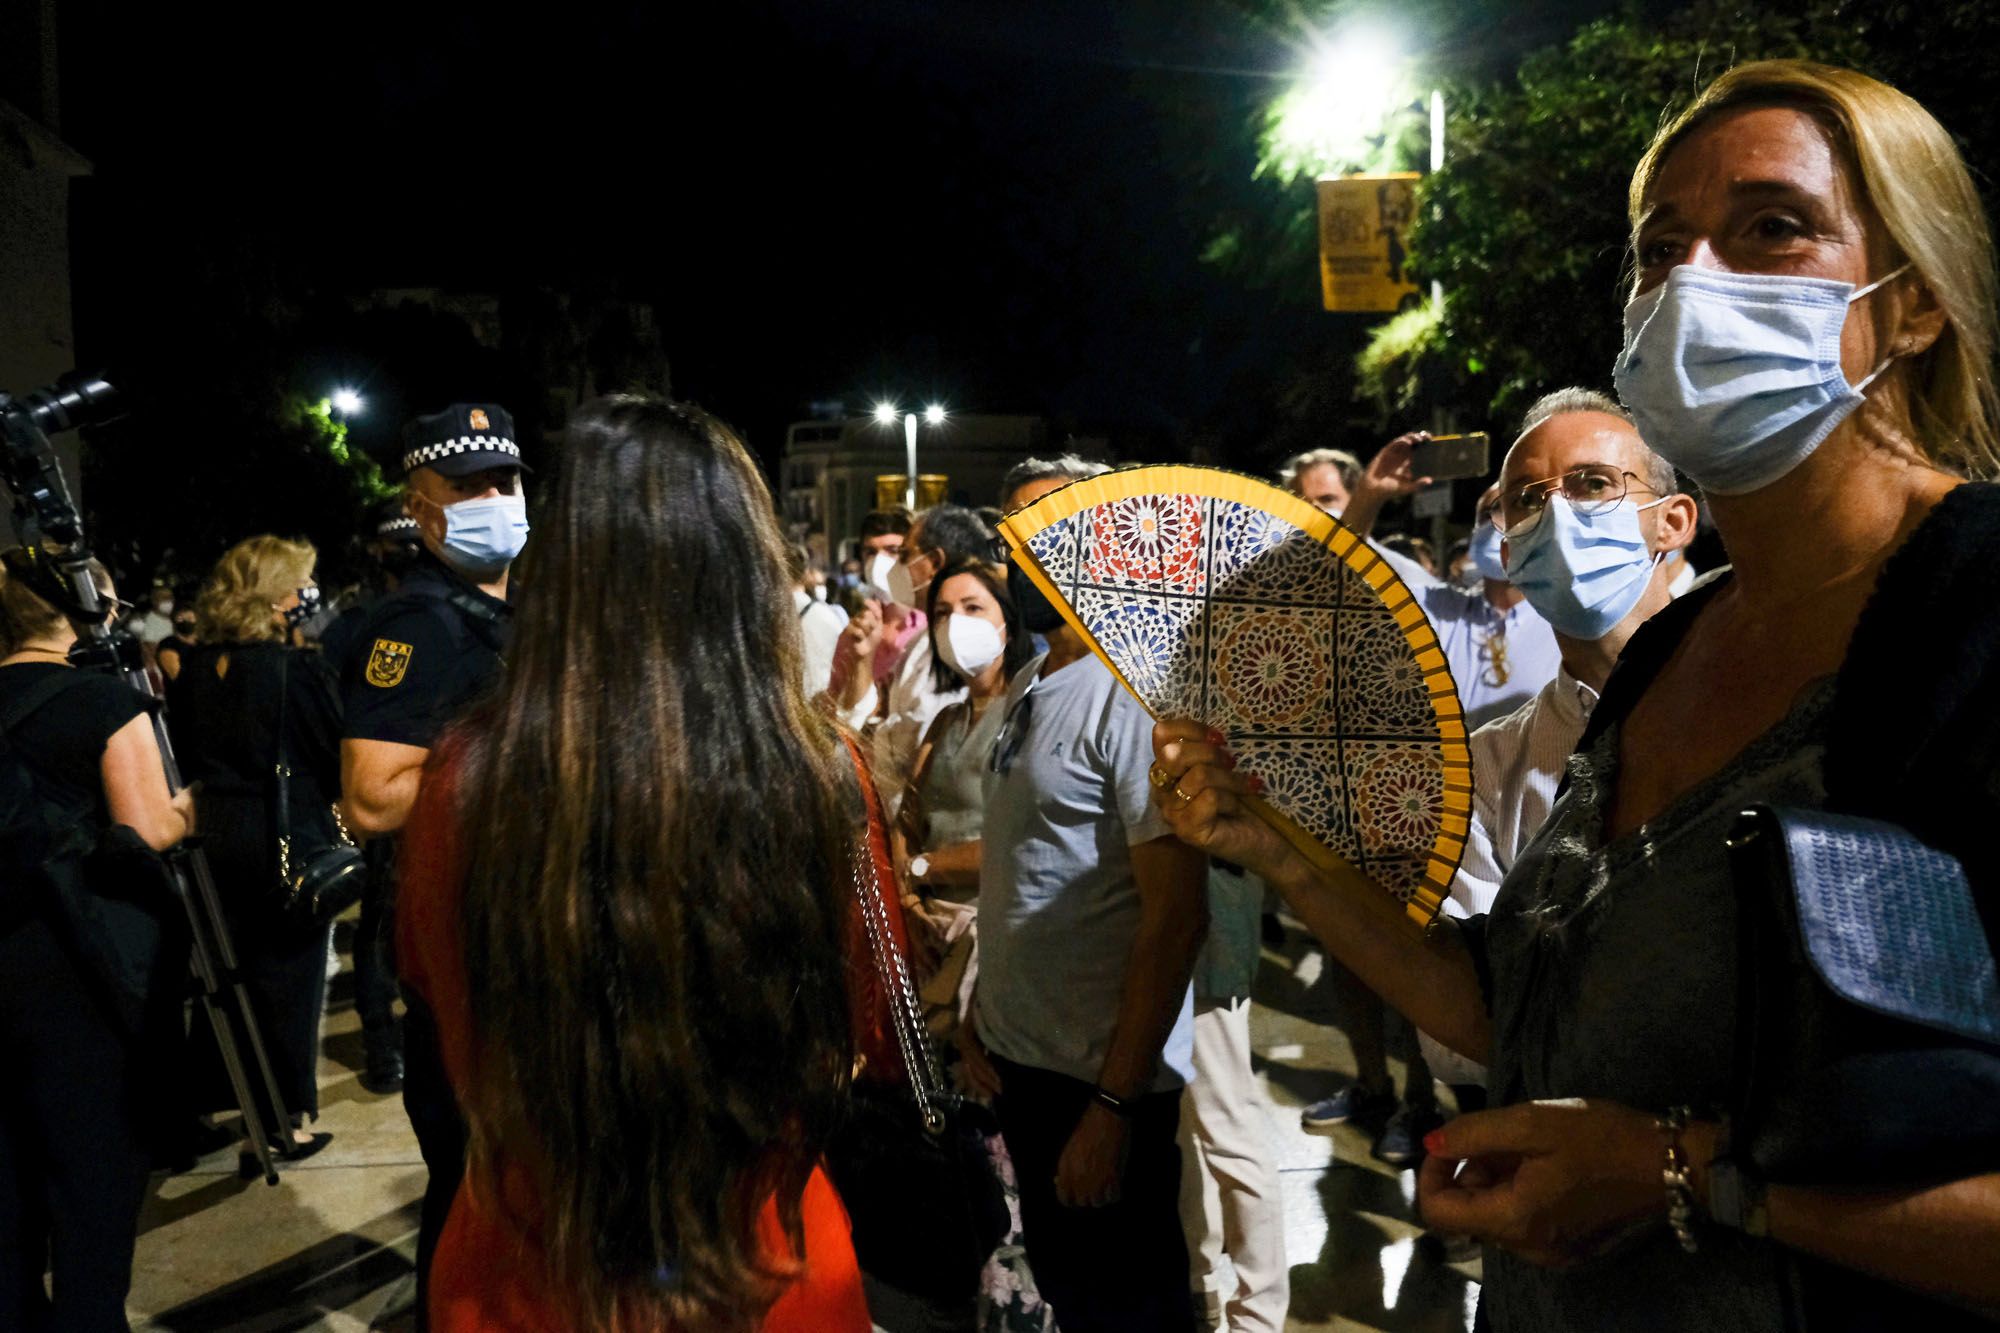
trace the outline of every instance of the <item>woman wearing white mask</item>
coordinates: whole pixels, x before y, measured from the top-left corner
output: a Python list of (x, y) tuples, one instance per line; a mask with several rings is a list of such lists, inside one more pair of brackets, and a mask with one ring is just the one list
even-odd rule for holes
[(940, 689), (965, 687), (967, 697), (940, 712), (922, 741), (899, 812), (898, 831), (907, 859), (905, 907), (920, 956), (932, 965), (924, 989), (932, 1007), (947, 1009), (953, 1026), (974, 979), (972, 926), (979, 881), (985, 779), (1002, 712), (997, 706), (1013, 673), (1034, 655), (1032, 639), (1020, 621), (1001, 569), (973, 556), (948, 564), (932, 583), (927, 607), (933, 671)]
[[(1991, 979), (2000, 861), (1989, 831), (2000, 817), (2000, 614), (1990, 588), (2000, 522), (1996, 449), (1994, 270), (1989, 230), (1969, 176), (1947, 132), (1907, 96), (1853, 72), (1786, 60), (1732, 69), (1659, 134), (1630, 190), (1637, 270), (1616, 382), (1646, 441), (1704, 489), (1735, 569), (1663, 610), (1633, 636), (1570, 763), (1568, 789), (1509, 875), (1489, 916), (1442, 925), (1416, 946), (1386, 909), (1335, 894), (1238, 804), (1252, 786), (1196, 726), (1173, 722), (1158, 729), (1164, 809), (1182, 837), (1262, 872), (1341, 957), (1433, 1034), (1489, 1065), (1496, 1110), (1460, 1118), (1432, 1136), (1422, 1183), (1426, 1220), (1488, 1241), (1486, 1303), (1496, 1330), (1985, 1327), (1966, 1307), (2000, 1310), (2000, 994)], [(1745, 836), (1740, 810), (1783, 806), (1820, 833)], [(1908, 960), (1912, 975), (1964, 989), (1953, 1014), (1888, 972)], [(1802, 849), (1780, 865), (1772, 844)]]

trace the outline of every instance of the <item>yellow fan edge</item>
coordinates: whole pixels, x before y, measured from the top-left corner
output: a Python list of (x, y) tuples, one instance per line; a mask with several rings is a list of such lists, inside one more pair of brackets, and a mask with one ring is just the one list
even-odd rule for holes
[[(1255, 477), (1225, 469), (1171, 464), (1133, 467), (1075, 481), (1003, 517), (998, 529), (1010, 544), (1014, 560), (1090, 650), (1155, 721), (1159, 717), (1087, 627), (1026, 545), (1030, 538), (1099, 504), (1148, 496), (1182, 494), (1248, 504), (1296, 526), (1337, 555), (1391, 608), (1416, 607), (1418, 619), (1400, 627), (1414, 655), (1435, 656), (1435, 666), (1422, 667), (1441, 731), (1459, 714), (1457, 687), (1437, 646), (1440, 642), (1412, 591), (1372, 547), (1339, 521), (1296, 496)], [(1250, 806), (1333, 884), (1392, 897), (1351, 863), (1263, 801), (1253, 801)], [(1447, 758), (1443, 796), (1445, 816), (1471, 817), (1471, 765)], [(1450, 888), (1429, 874), (1405, 905), (1407, 917), (1418, 927), (1429, 928)], [(1438, 846), (1452, 839), (1441, 826), (1430, 855), (1455, 867), (1459, 857), (1438, 857)]]

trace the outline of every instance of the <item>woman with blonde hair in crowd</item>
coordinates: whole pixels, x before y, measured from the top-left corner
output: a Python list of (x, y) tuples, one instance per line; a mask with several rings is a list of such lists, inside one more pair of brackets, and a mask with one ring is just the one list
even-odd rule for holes
[[(1490, 914), (1411, 936), (1390, 903), (1336, 890), (1242, 804), (1258, 787), (1197, 724), (1165, 723), (1156, 732), (1161, 806), (1181, 837), (1265, 874), (1329, 948), (1424, 1028), (1489, 1068), (1493, 1110), (1461, 1117), (1432, 1135), (1420, 1187), (1427, 1222), (1487, 1242), (1485, 1302), (1496, 1330), (1982, 1327), (2000, 1293), (2000, 1077), (1990, 979), (2000, 900), (2000, 601), (1992, 592), (2000, 551), (1993, 256), (1986, 216), (1950, 135), (1912, 99), (1862, 74), (1796, 60), (1733, 68), (1658, 134), (1629, 192), (1636, 270), (1615, 380), (1647, 443), (1702, 487), (1734, 568), (1654, 617), (1634, 636), (1605, 687), (1551, 817), (1506, 878)], [(1835, 997), (1782, 932), (1755, 922), (1824, 887), (1845, 895), (1840, 935), (1856, 968), (1905, 961), (1954, 881), (1948, 865), (1910, 839), (1956, 860), (1968, 888), (1938, 952), (1910, 959), (1932, 982), (1990, 989), (1948, 1025), (1895, 988), (1872, 995), (1894, 1024)], [(1782, 806), (1799, 827), (1848, 820), (1781, 872), (1751, 861), (1739, 811)], [(1562, 500), (1552, 480), (1501, 497), (1510, 548)], [(1837, 868), (1881, 845), (1892, 849), (1873, 871)]]
[[(315, 919), (289, 903), (281, 875), (291, 861), (341, 838), (332, 806), (339, 796), (339, 709), (335, 678), (316, 650), (299, 646), (294, 626), (317, 606), (316, 551), (307, 543), (262, 534), (239, 543), (220, 558), (196, 598), (198, 644), (185, 651), (173, 696), (172, 729), (185, 775), (200, 786), (206, 848), (262, 1034), (289, 1117), (292, 1145), (279, 1156), (295, 1161), (323, 1149), (332, 1135), (307, 1133), (302, 1122), (319, 1114), (317, 1068), (331, 922)], [(196, 1025), (199, 1112), (225, 1110), (233, 1098), (206, 1026)], [(286, 810), (289, 838), (280, 850), (277, 768), (288, 768)]]

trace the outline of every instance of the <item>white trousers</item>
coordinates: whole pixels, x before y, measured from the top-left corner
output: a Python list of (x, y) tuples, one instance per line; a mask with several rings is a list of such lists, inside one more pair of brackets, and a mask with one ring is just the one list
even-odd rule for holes
[[(1184, 1090), (1180, 1131), (1183, 1154), (1181, 1213), (1191, 1259), (1193, 1286), (1213, 1309), (1219, 1305), (1226, 1333), (1282, 1333), (1289, 1302), (1289, 1273), (1285, 1254), (1282, 1197), (1263, 1099), (1252, 1068), (1247, 997), (1225, 1002), (1196, 1002), (1194, 1024), (1194, 1081)], [(1233, 1290), (1224, 1291), (1223, 1255), (1234, 1270)]]

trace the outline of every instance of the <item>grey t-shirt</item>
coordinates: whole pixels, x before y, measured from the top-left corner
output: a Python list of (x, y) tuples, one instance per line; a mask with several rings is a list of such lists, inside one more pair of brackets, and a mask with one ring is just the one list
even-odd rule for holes
[[(976, 1019), (983, 1043), (1007, 1060), (1096, 1082), (1113, 1033), (1140, 909), (1129, 849), (1171, 832), (1152, 802), (1149, 781), (1152, 719), (1094, 655), (1042, 678), (1040, 658), (1021, 670), (1010, 688), (993, 756), (1001, 768), (988, 782), (979, 901), (980, 961)], [(1171, 1091), (1193, 1078), (1191, 997), (1185, 997), (1152, 1088)]]

